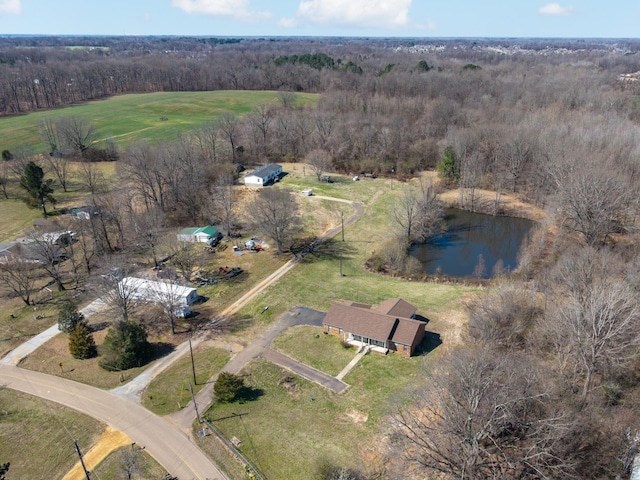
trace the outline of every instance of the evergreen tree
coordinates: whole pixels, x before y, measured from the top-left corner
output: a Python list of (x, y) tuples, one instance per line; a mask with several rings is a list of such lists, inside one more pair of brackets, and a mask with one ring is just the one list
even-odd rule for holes
[(226, 372), (221, 372), (214, 385), (214, 393), (217, 399), (221, 402), (232, 402), (244, 386), (243, 380), (240, 376)]
[(82, 313), (78, 312), (76, 304), (70, 301), (66, 301), (59, 307), (58, 316), (58, 327), (60, 331), (67, 333), (71, 333), (75, 330), (76, 326), (84, 320), (84, 316)]
[(459, 171), (455, 151), (452, 146), (447, 146), (444, 151), (443, 156), (437, 164), (437, 170), (440, 176), (446, 183), (451, 184), (455, 183), (459, 178)]
[(82, 322), (77, 324), (75, 328), (69, 337), (69, 349), (70, 353), (74, 358), (83, 360), (95, 357), (97, 354), (97, 349), (92, 335), (87, 326)]
[(44, 173), (41, 167), (30, 161), (25, 167), (23, 174), (20, 179), (20, 186), (28, 192), (25, 201), (29, 207), (36, 208), (41, 207), (45, 218), (47, 217), (46, 202), (55, 204), (56, 200), (52, 195), (54, 191), (52, 187), (53, 179), (44, 179)]
[(138, 323), (133, 321), (117, 321), (109, 330), (105, 338), (103, 345), (104, 353), (100, 365), (104, 369), (112, 371), (121, 370), (125, 370), (134, 367), (140, 366), (147, 357), (150, 352), (151, 346), (147, 339), (147, 333), (145, 327)]

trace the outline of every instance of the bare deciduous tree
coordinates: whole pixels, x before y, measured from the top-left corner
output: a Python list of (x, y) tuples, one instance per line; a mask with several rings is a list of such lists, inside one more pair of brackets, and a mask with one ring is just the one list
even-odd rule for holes
[(292, 236), (300, 222), (300, 218), (297, 203), (293, 195), (289, 191), (272, 188), (264, 188), (251, 200), (248, 210), (253, 224), (255, 228), (275, 242), (278, 254), (283, 253), (285, 244)]
[(626, 223), (626, 214), (629, 203), (628, 190), (621, 178), (615, 178), (605, 172), (595, 170), (588, 167), (579, 171), (565, 172), (562, 178), (558, 178), (561, 212), (565, 219), (564, 224), (571, 230), (582, 234), (588, 245), (593, 245), (599, 242), (604, 243), (610, 234), (620, 230)]
[(182, 276), (186, 282), (190, 282), (194, 269), (199, 263), (201, 256), (196, 252), (195, 247), (191, 242), (183, 242), (177, 241), (173, 248), (173, 253), (171, 256), (171, 263), (180, 270)]
[(38, 122), (38, 132), (42, 140), (46, 143), (49, 156), (55, 156), (60, 153), (61, 141), (58, 130), (57, 121), (51, 117), (47, 117)]
[(129, 266), (129, 262), (125, 259), (108, 259), (108, 263), (105, 267), (104, 272), (99, 278), (104, 294), (105, 303), (118, 314), (122, 321), (128, 322), (138, 302), (138, 286), (135, 282), (126, 280), (131, 272)]
[(324, 172), (328, 169), (331, 163), (331, 159), (329, 154), (325, 150), (317, 149), (308, 153), (306, 157), (306, 162), (310, 167), (316, 176), (318, 181), (320, 181)]
[(67, 192), (67, 186), (69, 179), (69, 163), (67, 159), (57, 153), (56, 155), (51, 155), (45, 156), (46, 163), (50, 170), (54, 173), (64, 192)]
[(237, 193), (234, 188), (234, 179), (232, 175), (221, 175), (216, 181), (212, 189), (212, 195), (211, 199), (216, 216), (220, 219), (227, 236), (231, 236), (233, 223), (236, 216)]
[(485, 291), (470, 299), (466, 305), (470, 314), (469, 328), (471, 336), (494, 348), (507, 349), (518, 349), (524, 347), (527, 335), (532, 327), (536, 316), (540, 313), (540, 309), (536, 304), (535, 293), (509, 281), (500, 283), (490, 290)]
[(597, 278), (587, 288), (581, 298), (570, 293), (565, 299), (558, 299), (549, 312), (550, 317), (547, 322), (547, 328), (552, 329), (556, 335), (549, 336), (559, 343), (557, 347), (565, 351), (582, 382), (582, 397), (586, 399), (592, 387), (596, 374), (605, 377), (618, 368), (627, 364), (640, 353), (640, 307), (634, 294), (625, 281), (608, 278)]
[(59, 232), (47, 232), (40, 234), (34, 231), (30, 233), (29, 254), (32, 258), (31, 259), (36, 260), (42, 268), (49, 275), (59, 291), (65, 291), (64, 281), (65, 273), (63, 267), (63, 263), (68, 257), (65, 251), (65, 243), (73, 241), (67, 233)]
[(233, 113), (225, 113), (216, 120), (217, 130), (222, 134), (229, 143), (232, 155), (232, 163), (237, 163), (237, 153), (238, 143), (240, 139), (240, 124), (238, 119)]
[(96, 140), (96, 135), (95, 126), (88, 124), (83, 118), (73, 116), (63, 118), (58, 121), (56, 125), (57, 131), (59, 135), (64, 141), (75, 153), (84, 157), (94, 141)]
[(40, 268), (38, 263), (27, 259), (19, 254), (8, 256), (4, 261), (0, 261), (0, 282), (16, 294), (27, 305), (31, 305), (31, 297), (35, 291), (36, 282), (40, 275)]
[(489, 349), (479, 348), (457, 351), (442, 362), (440, 369), (428, 375), (429, 384), (418, 391), (409, 403), (399, 409), (393, 417), (402, 454), (428, 474), (443, 474), (462, 479), (481, 479), (492, 478), (515, 479), (522, 478), (529, 472), (534, 472), (540, 478), (566, 478), (570, 470), (570, 463), (562, 461), (555, 452), (562, 433), (562, 424), (545, 410), (543, 401), (547, 396), (534, 369), (525, 363), (504, 357), (499, 360)]
[(404, 190), (403, 194), (399, 198), (392, 211), (394, 221), (400, 228), (400, 237), (406, 249), (414, 242), (423, 240), (435, 231), (442, 214), (442, 209), (436, 197), (432, 184), (421, 181), (418, 187), (410, 186)]
[(94, 162), (81, 162), (77, 172), (79, 180), (88, 188), (92, 195), (102, 192), (107, 188), (105, 184), (106, 180), (103, 174), (96, 165)]

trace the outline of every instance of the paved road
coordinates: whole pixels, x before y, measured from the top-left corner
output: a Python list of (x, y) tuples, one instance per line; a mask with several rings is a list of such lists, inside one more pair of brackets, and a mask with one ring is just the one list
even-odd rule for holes
[(0, 365), (0, 381), (3, 386), (37, 396), (66, 406), (93, 417), (126, 434), (151, 455), (171, 474), (182, 480), (197, 479), (226, 479), (224, 475), (206, 455), (183, 433), (179, 431), (168, 421), (131, 402), (100, 389), (61, 378), (19, 368), (14, 366)]

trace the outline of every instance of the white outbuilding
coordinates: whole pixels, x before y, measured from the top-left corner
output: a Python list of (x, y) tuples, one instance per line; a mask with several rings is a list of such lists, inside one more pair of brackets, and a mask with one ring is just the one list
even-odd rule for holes
[(277, 164), (269, 164), (252, 172), (244, 177), (244, 184), (247, 186), (261, 187), (275, 181), (283, 173), (282, 166)]
[(192, 313), (190, 307), (198, 298), (197, 290), (194, 288), (171, 283), (151, 280), (134, 277), (125, 277), (119, 282), (118, 286), (123, 296), (151, 303), (158, 303), (166, 308), (170, 308), (177, 317), (185, 317)]

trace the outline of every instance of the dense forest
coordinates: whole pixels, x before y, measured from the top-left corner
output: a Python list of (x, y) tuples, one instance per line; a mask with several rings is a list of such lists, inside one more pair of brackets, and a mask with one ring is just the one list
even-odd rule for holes
[[(390, 463), (411, 461), (416, 479), (436, 471), (458, 478), (625, 478), (640, 444), (640, 374), (640, 252), (637, 245), (640, 178), (640, 61), (640, 41), (483, 40), (256, 38), (147, 38), (17, 37), (0, 39), (0, 114), (13, 115), (131, 92), (229, 90), (277, 90), (280, 102), (262, 106), (242, 118), (225, 116), (176, 141), (158, 145), (137, 142), (121, 152), (108, 151), (148, 211), (175, 223), (211, 220), (212, 205), (202, 201), (201, 191), (222, 192), (240, 166), (282, 161), (308, 162), (325, 159), (322, 169), (347, 173), (368, 173), (406, 180), (424, 170), (437, 168), (444, 186), (460, 189), (460, 207), (500, 214), (501, 195), (507, 192), (547, 212), (522, 254), (518, 271), (500, 276), (467, 303), (470, 322), (464, 345), (429, 375), (427, 386), (418, 386), (412, 403), (401, 402), (389, 428)], [(90, 152), (72, 141), (92, 129), (81, 122), (69, 131), (69, 118), (61, 124), (42, 124), (43, 145), (25, 147), (25, 151), (49, 154), (52, 175), (67, 151), (91, 161)], [(127, 247), (126, 229), (119, 223), (120, 198), (114, 192), (95, 196), (95, 205), (111, 214), (101, 216), (93, 234), (101, 252)], [(386, 478), (408, 469), (386, 467), (385, 472), (352, 472), (352, 478)], [(320, 93), (317, 105), (297, 106), (290, 92)], [(480, 202), (479, 190), (496, 192), (493, 205)]]

